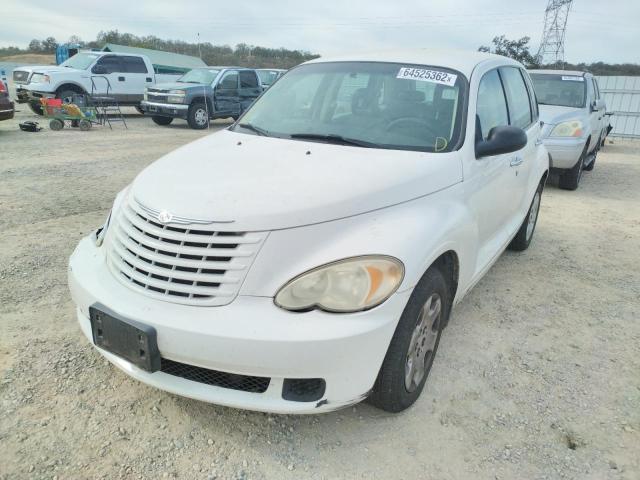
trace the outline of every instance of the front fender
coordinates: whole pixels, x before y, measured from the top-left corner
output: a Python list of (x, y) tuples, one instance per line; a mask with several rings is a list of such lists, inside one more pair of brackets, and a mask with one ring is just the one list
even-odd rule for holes
[(476, 259), (477, 239), (477, 227), (471, 218), (468, 210), (460, 201), (463, 197), (461, 184), (457, 184), (442, 191), (408, 202), (364, 214), (329, 222), (271, 232), (253, 264), (240, 291), (240, 295), (262, 296), (273, 297), (281, 287), (294, 277), (313, 268), (337, 260), (361, 255), (374, 254), (390, 255), (402, 261), (405, 267), (405, 275), (399, 291), (412, 289), (432, 263), (443, 253), (452, 250), (457, 254), (459, 266), (459, 283), (462, 288), (471, 276)]

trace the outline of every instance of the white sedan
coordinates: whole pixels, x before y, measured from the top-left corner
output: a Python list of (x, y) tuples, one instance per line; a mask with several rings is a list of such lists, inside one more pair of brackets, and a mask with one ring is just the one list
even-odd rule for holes
[(453, 304), (460, 301), (507, 247), (523, 251), (531, 243), (549, 164), (548, 154), (540, 139), (540, 125), (531, 80), (521, 64), (506, 58), (477, 52), (406, 50), (310, 61), (291, 70), (262, 95), (234, 126), (177, 149), (146, 168), (118, 195), (105, 225), (81, 241), (69, 261), (69, 283), (82, 332), (109, 361), (142, 382), (180, 395), (239, 408), (284, 413), (315, 413), (338, 409), (365, 399), (387, 411), (398, 412), (413, 404), (423, 390)]

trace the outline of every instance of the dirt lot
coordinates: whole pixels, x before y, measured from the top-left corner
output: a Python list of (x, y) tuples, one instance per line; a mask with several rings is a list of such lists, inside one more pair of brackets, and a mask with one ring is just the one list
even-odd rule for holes
[(79, 333), (66, 284), (66, 261), (78, 241), (103, 221), (115, 195), (147, 164), (178, 146), (206, 134), (187, 129), (183, 121), (164, 129), (137, 115), (128, 117), (129, 131), (119, 126), (107, 130), (22, 133), (16, 123), (32, 116), (26, 108), (13, 121), (0, 122), (0, 479), (171, 478), (192, 479), (559, 479), (640, 479), (640, 158), (638, 145), (608, 145), (576, 193), (558, 190), (552, 183), (545, 189), (536, 238), (525, 254), (506, 253), (473, 291), (454, 311), (427, 387), (417, 405), (400, 415), (388, 415), (365, 404), (322, 416), (278, 416), (234, 410), (177, 397), (140, 384), (106, 363)]

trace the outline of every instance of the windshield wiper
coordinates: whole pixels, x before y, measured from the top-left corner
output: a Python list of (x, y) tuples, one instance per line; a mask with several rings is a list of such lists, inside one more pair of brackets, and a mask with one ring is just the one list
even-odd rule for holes
[(268, 131), (249, 123), (241, 123), (237, 125), (237, 126), (251, 131), (259, 135), (264, 136), (270, 136)]
[(369, 142), (361, 140), (344, 137), (336, 134), (326, 134), (304, 133), (295, 133), (290, 135), (290, 138), (295, 139), (304, 139), (325, 141), (329, 143), (358, 146), (368, 148), (380, 148), (379, 144)]

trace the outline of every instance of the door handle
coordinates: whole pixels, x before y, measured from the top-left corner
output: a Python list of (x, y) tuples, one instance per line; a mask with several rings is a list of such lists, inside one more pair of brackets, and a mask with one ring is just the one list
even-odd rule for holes
[(118, 79), (118, 81), (125, 81), (125, 77), (123, 76), (119, 76)]
[(511, 167), (518, 166), (522, 164), (524, 160), (523, 157), (516, 156), (511, 159), (510, 164)]
[(535, 142), (535, 146), (539, 146), (543, 144), (543, 140), (541, 138), (537, 138)]

